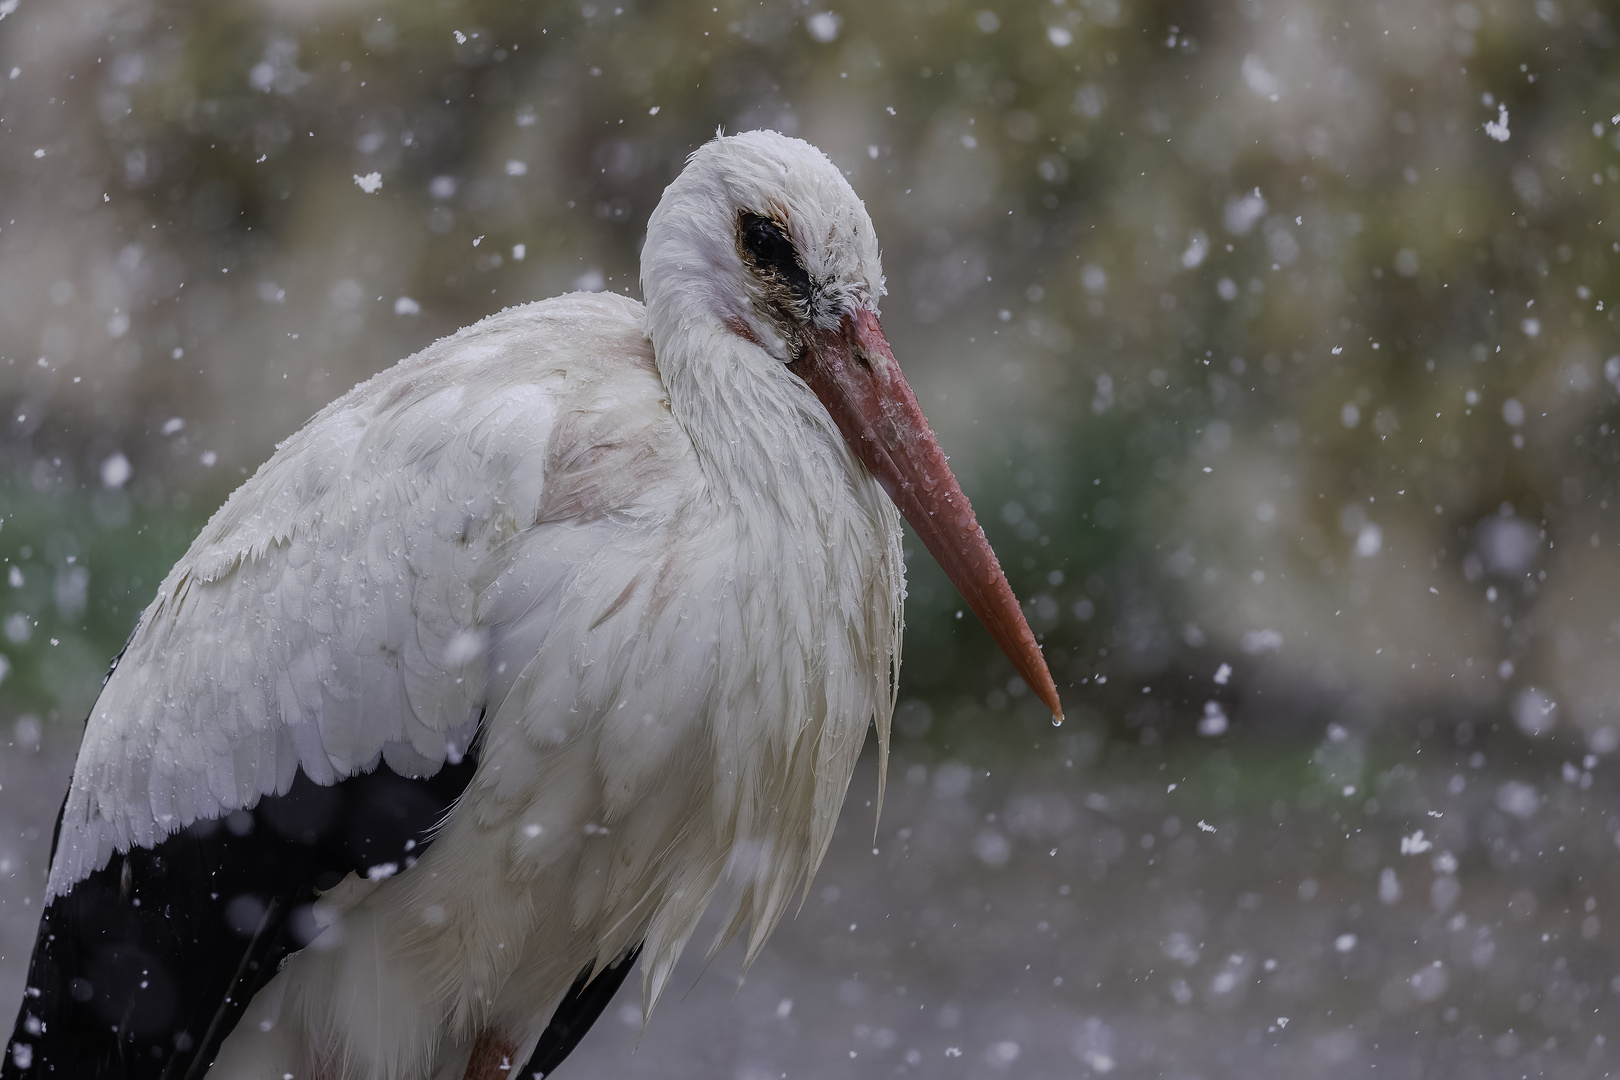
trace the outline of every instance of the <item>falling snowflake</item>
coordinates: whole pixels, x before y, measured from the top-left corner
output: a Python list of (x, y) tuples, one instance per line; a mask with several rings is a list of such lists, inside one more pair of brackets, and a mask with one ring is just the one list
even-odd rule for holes
[(1509, 128), (1509, 113), (1506, 105), (1499, 105), (1498, 119), (1494, 121), (1486, 121), (1484, 128), (1487, 135), (1492, 139), (1499, 142), (1507, 142), (1511, 136)]

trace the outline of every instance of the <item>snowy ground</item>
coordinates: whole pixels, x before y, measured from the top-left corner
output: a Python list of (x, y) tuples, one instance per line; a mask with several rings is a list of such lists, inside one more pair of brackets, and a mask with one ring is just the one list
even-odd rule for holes
[[(1117, 746), (1100, 756), (1086, 733), (1065, 731), (1035, 752), (972, 764), (969, 752), (936, 761), (924, 744), (899, 746), (874, 852), (872, 756), (855, 777), (839, 834), (800, 914), (787, 920), (745, 979), (735, 945), (706, 966), (695, 946), (643, 1034), (633, 989), (627, 989), (565, 1067), (563, 1077), (1072, 1077), (1546, 1077), (1608, 1077), (1616, 1067), (1619, 858), (1611, 833), (1620, 805), (1575, 763), (1501, 762), (1442, 738), (1371, 776), (1372, 797), (1332, 790), (1334, 761), (1378, 754), (1353, 735), (1275, 752), (1205, 743), (1166, 757)], [(37, 751), (14, 745), (0, 757), (4, 828), (0, 849), (0, 1001), (17, 999), (42, 884), (51, 822), (73, 749), (49, 732)], [(1278, 778), (1313, 777), (1287, 794)]]

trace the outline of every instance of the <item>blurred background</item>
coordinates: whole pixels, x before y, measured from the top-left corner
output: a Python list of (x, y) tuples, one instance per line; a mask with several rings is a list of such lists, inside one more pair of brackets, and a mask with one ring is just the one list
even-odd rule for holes
[(17, 1001), (39, 908), (52, 823), (99, 679), (163, 574), (223, 498), (313, 412), (356, 382), (484, 314), (572, 289), (638, 292), (637, 250), (659, 192), (714, 129), (774, 128), (816, 142), (849, 174), (884, 241), (887, 331), (1043, 641), (1071, 718), (1055, 730), (919, 546), (912, 556), (903, 690), (888, 798), (873, 845), (874, 762), (856, 775), (838, 840), (804, 905), (745, 978), (735, 949), (706, 965), (696, 953), (645, 1031), (628, 994), (559, 1074), (576, 1077), (1339, 1077), (1597, 1077), (1620, 1071), (1620, 407), (1620, 64), (1614, 8), (1587, 0), (1056, 0), (864, 3), (443, 0), (0, 1), (0, 810), (0, 1000)]

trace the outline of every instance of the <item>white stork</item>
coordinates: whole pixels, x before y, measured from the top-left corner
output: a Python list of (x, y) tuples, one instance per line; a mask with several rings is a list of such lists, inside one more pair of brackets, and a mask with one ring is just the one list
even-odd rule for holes
[(655, 1003), (702, 913), (714, 901), (725, 914), (716, 948), (746, 928), (750, 961), (825, 854), (869, 723), (886, 757), (901, 643), (903, 572), (898, 506), (1038, 696), (1058, 715), (1057, 692), (1019, 607), (880, 330), (880, 248), (864, 206), (834, 164), (805, 142), (763, 130), (714, 140), (696, 152), (652, 214), (641, 259), (645, 305), (613, 294), (569, 295), (500, 312), (355, 387), (293, 435), (218, 511), (146, 608), (91, 714), (58, 826), (42, 923), (4, 1077), (155, 1077), (221, 1080), (486, 1080), (547, 1075), (584, 1034), (640, 955), (644, 1010)]

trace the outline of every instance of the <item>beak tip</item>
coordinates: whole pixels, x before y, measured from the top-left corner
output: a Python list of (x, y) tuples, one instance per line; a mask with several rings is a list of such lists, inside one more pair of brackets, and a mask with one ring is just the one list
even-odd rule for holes
[(1052, 713), (1054, 726), (1062, 725), (1064, 714), (1056, 685), (1039, 644), (1035, 643), (1026, 623), (1023, 623), (1027, 647), (1031, 650), (1025, 653), (1029, 669), (1024, 673), (1025, 680), (1039, 699)]

